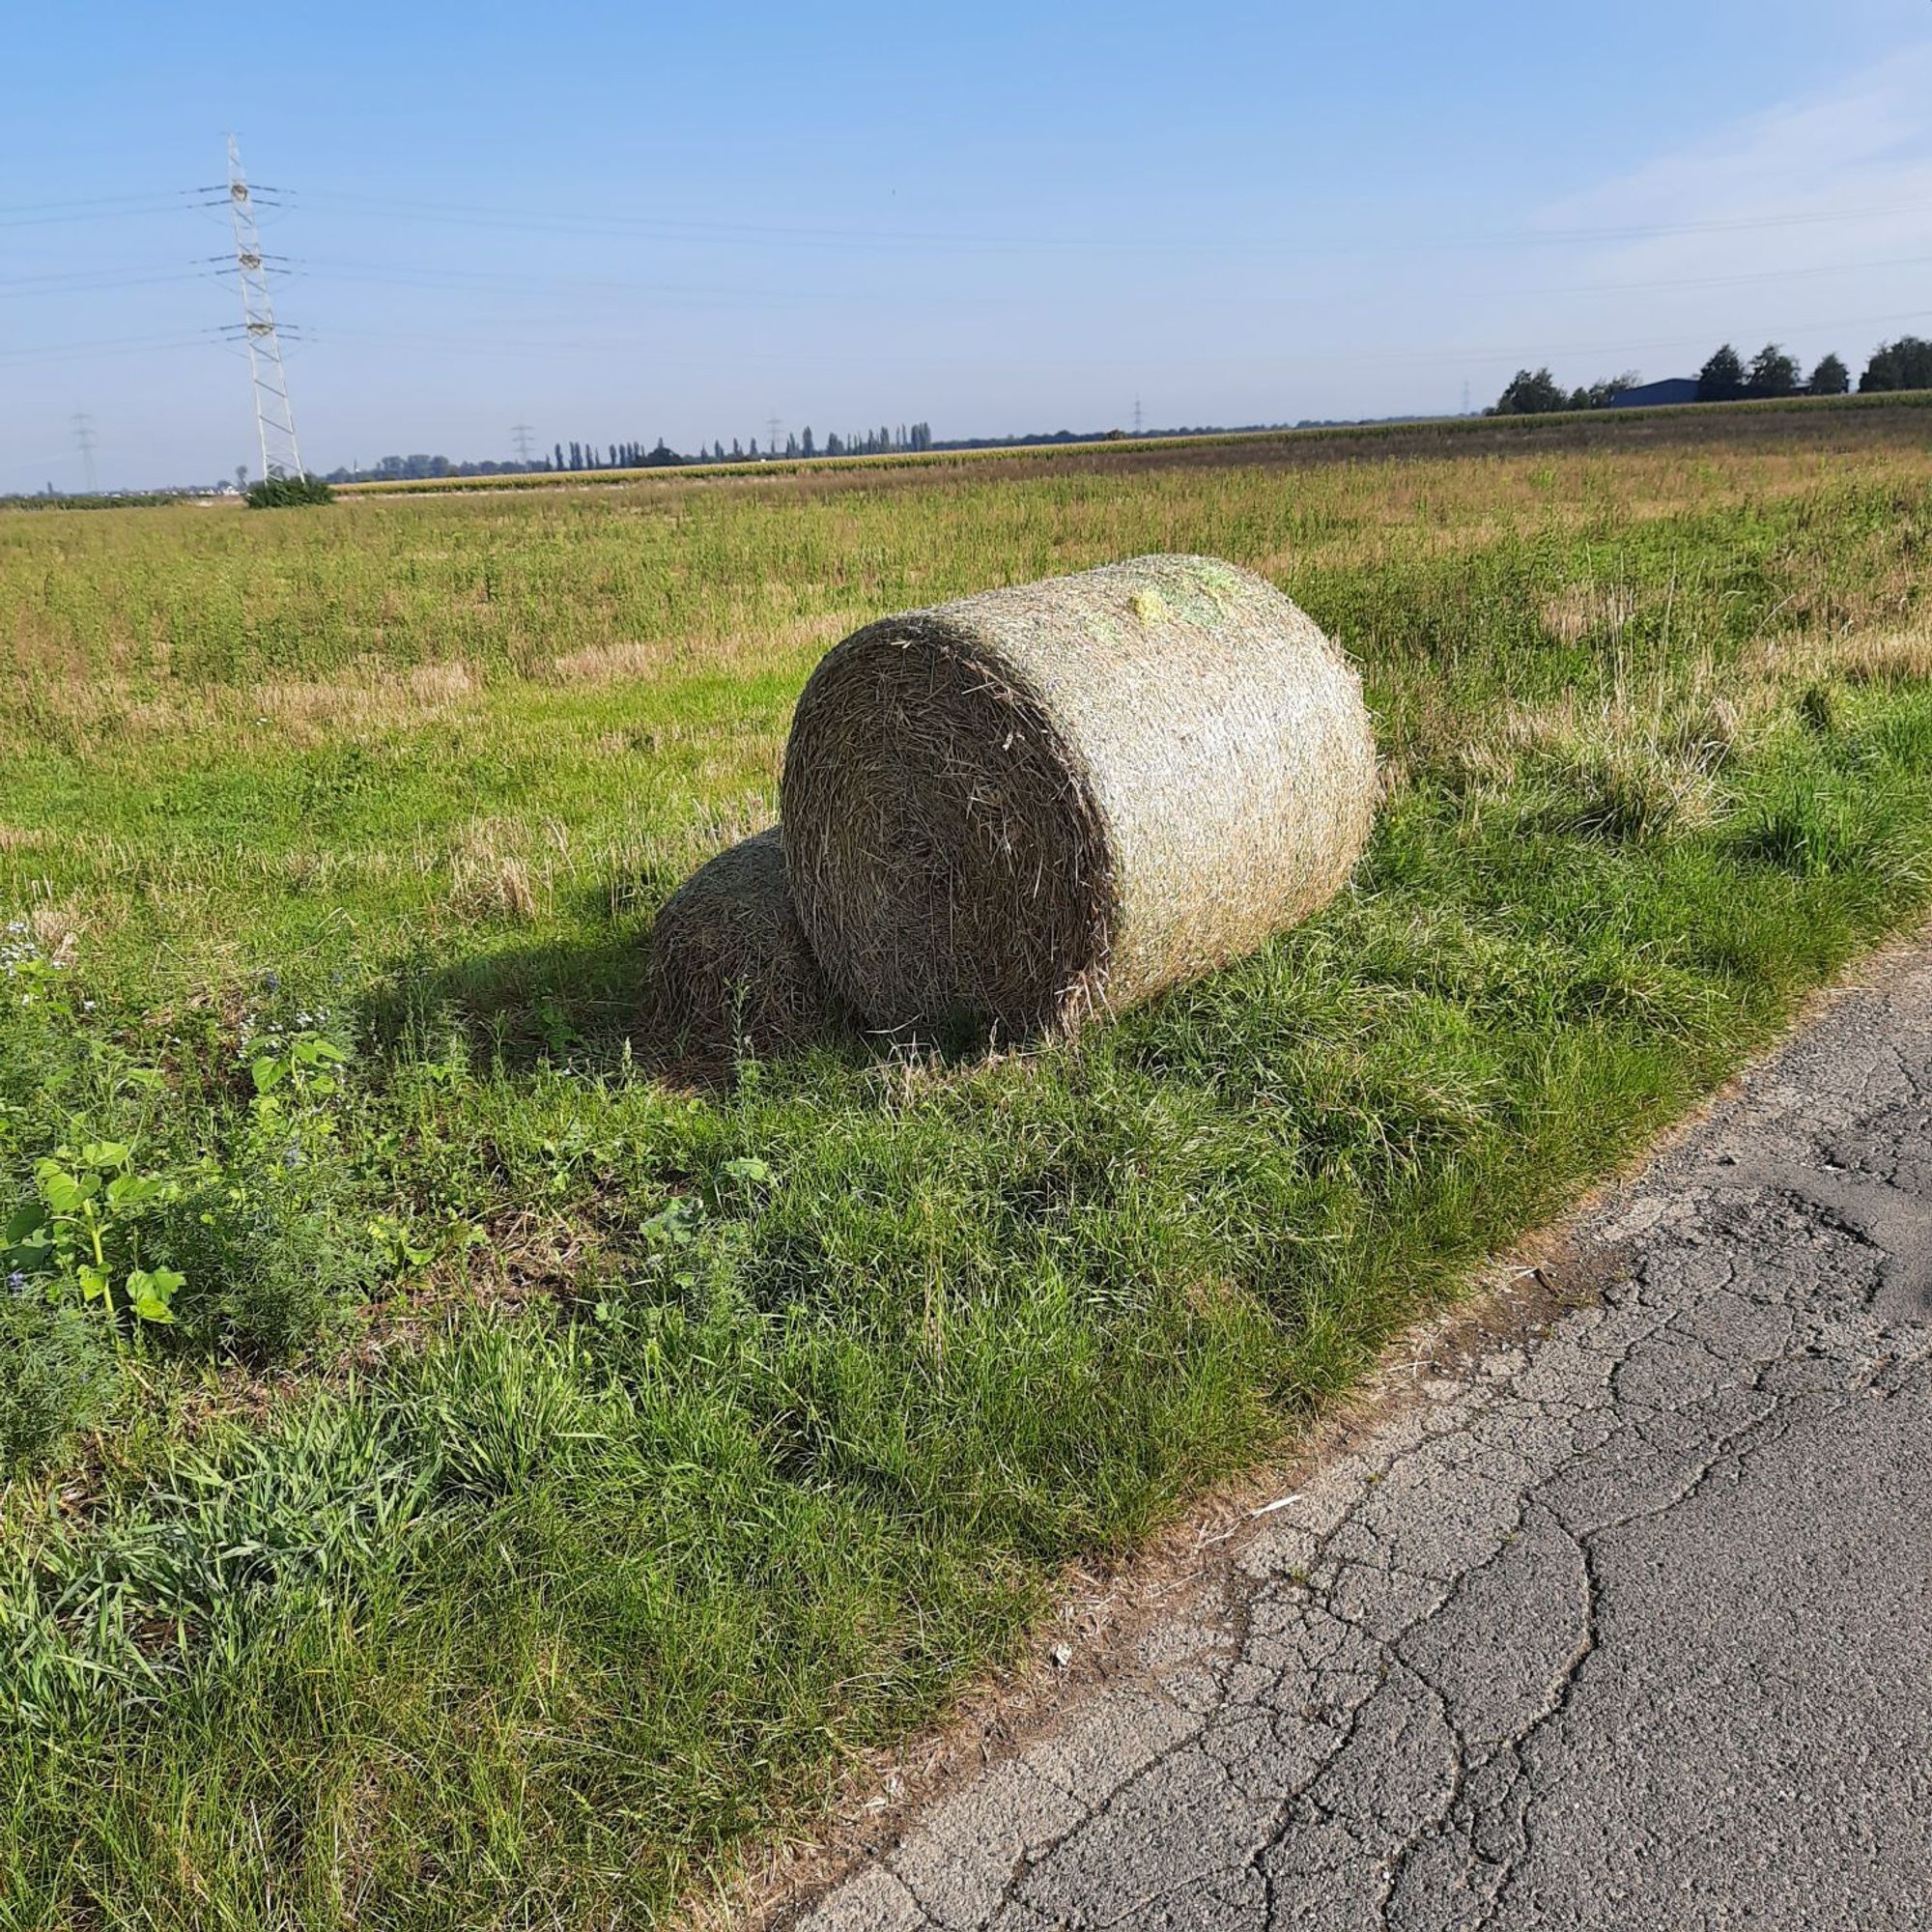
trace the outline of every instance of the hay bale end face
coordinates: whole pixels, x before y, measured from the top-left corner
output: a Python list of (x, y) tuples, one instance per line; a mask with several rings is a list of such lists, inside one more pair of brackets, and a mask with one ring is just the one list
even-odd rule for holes
[(836, 645), (813, 672), (797, 706), (781, 783), (785, 856), (799, 921), (835, 991), (876, 1028), (927, 1028), (972, 1021), (1013, 1037), (1077, 1021), (1099, 1007), (1122, 1007), (1225, 964), (1324, 903), (1346, 880), (1369, 834), (1376, 781), (1373, 735), (1355, 672), (1309, 616), (1261, 578), (1214, 558), (1154, 555), (880, 620)]
[(652, 967), (660, 1017), (699, 1050), (739, 1049), (769, 1055), (801, 1045), (825, 1030), (834, 1015), (830, 994), (794, 913), (779, 831), (775, 827), (731, 846), (706, 863), (672, 894), (658, 917), (652, 935)]

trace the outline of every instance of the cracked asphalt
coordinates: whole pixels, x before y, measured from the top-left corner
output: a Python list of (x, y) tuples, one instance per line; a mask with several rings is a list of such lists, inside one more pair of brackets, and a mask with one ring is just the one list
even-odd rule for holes
[(942, 1797), (792, 1922), (800, 1932), (929, 1932), (929, 1928), (1716, 1926), (1904, 1928), (1932, 1925), (1932, 948), (1889, 956), (1696, 1129), (1578, 1224), (1571, 1255), (1607, 1283), (1600, 1298), (1423, 1385), (1265, 1519), (1212, 1595), (1141, 1639), (1135, 1663), (1023, 1749)]

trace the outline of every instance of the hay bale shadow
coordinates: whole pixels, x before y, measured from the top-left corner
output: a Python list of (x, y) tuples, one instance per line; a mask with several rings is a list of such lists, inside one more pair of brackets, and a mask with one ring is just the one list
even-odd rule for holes
[(826, 989), (791, 911), (775, 829), (721, 852), (676, 888), (654, 919), (622, 920), (590, 939), (561, 938), (448, 957), (401, 959), (363, 1003), (363, 1032), (385, 1057), (437, 1056), (452, 1031), (462, 1037), (472, 1062), (525, 1074), (549, 1064), (613, 1078), (639, 1073), (681, 1087), (724, 1087), (747, 1058), (768, 1061), (850, 1038), (842, 1010)]

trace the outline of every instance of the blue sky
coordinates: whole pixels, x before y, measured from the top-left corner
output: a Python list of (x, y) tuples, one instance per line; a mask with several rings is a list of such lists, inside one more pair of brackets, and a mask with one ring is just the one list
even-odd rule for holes
[(1238, 4), (739, 7), (350, 5), (230, 14), (94, 0), (14, 12), (0, 91), (0, 491), (81, 481), (71, 417), (91, 414), (103, 485), (212, 478), (254, 455), (244, 364), (211, 332), (235, 319), (237, 296), (205, 260), (227, 245), (225, 216), (185, 192), (221, 178), (224, 133), (236, 129), (251, 175), (287, 192), (264, 242), (293, 262), (276, 302), (308, 339), (289, 358), (302, 449), (312, 468), (411, 451), (506, 456), (515, 421), (552, 440), (764, 438), (766, 417), (825, 431), (925, 418), (940, 436), (1130, 423), (1137, 396), (1151, 426), (1443, 411), (1490, 399), (1518, 364), (1548, 362), (1563, 381), (1689, 371), (1719, 338), (1861, 360), (1877, 339), (1932, 327), (1932, 7), (1927, 0), (1635, 0), (1621, 7)]

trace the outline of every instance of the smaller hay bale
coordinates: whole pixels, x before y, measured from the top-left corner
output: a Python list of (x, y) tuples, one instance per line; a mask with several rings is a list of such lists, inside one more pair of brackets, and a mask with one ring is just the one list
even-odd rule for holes
[(835, 1018), (831, 996), (795, 915), (779, 830), (773, 827), (717, 854), (674, 891), (658, 917), (652, 939), (653, 976), (660, 1016), (697, 1048), (771, 1054), (798, 1047), (825, 1031)]

